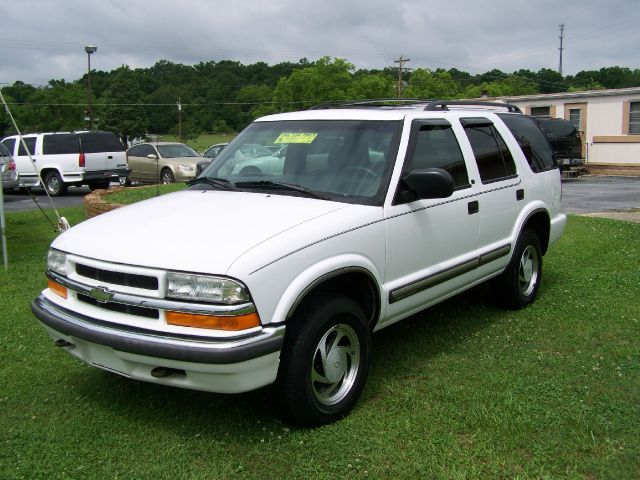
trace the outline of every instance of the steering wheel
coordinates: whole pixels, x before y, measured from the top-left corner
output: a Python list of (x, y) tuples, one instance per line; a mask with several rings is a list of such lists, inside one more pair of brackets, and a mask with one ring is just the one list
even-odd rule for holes
[(374, 171), (366, 167), (357, 165), (355, 166), (350, 166), (344, 169), (342, 172), (345, 176), (356, 176), (357, 174), (365, 179), (366, 176), (370, 180), (377, 180), (378, 176)]

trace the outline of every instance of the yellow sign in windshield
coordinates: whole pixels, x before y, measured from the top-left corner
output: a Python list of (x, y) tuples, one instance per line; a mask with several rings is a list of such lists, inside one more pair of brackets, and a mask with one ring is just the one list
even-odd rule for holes
[(281, 133), (274, 143), (277, 144), (308, 144), (312, 143), (315, 139), (319, 133), (309, 133), (293, 132), (289, 133), (285, 132), (286, 133)]

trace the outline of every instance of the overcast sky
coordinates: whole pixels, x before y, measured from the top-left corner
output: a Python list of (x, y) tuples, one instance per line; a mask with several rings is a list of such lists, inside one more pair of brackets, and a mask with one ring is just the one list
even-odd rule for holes
[(231, 59), (247, 64), (262, 61), (272, 64), (282, 61), (315, 60), (324, 55), (346, 58), (360, 68), (381, 68), (394, 65), (394, 60), (402, 55), (412, 60), (406, 65), (413, 68), (456, 68), (473, 73), (481, 73), (495, 68), (508, 72), (520, 69), (558, 68), (559, 24), (566, 23), (563, 74), (616, 65), (640, 69), (640, 2), (636, 0), (392, 0), (153, 0), (0, 0), (2, 27), (0, 34), (0, 84), (11, 84), (18, 80), (33, 84), (45, 84), (51, 79), (77, 80), (88, 70), (84, 45), (96, 45), (98, 49), (91, 59), (93, 69), (109, 71), (123, 64), (134, 67), (148, 67), (162, 59), (185, 64)]

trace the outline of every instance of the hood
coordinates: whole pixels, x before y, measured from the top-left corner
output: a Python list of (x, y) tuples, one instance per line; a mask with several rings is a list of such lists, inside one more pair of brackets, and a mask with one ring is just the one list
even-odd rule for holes
[(204, 191), (189, 190), (165, 195), (124, 207), (83, 222), (58, 237), (53, 243), (53, 247), (65, 252), (96, 259), (139, 266), (186, 271), (225, 274), (233, 262), (244, 253), (261, 243), (285, 231), (337, 210), (347, 208), (347, 204), (297, 197), (252, 193), (208, 190)]

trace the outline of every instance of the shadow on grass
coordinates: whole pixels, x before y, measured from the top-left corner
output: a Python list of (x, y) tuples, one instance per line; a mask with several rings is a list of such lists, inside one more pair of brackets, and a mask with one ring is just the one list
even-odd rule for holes
[[(85, 374), (71, 380), (76, 391), (97, 410), (109, 415), (124, 416), (143, 423), (191, 435), (195, 431), (205, 431), (213, 437), (228, 434), (232, 428), (236, 439), (238, 431), (259, 438), (262, 428), (281, 429), (284, 423), (276, 387), (271, 386), (243, 394), (230, 395), (201, 392), (161, 386), (128, 379), (90, 367)], [(453, 353), (460, 349), (460, 340), (488, 327), (506, 313), (491, 305), (489, 285), (482, 285), (391, 326), (373, 335), (372, 361), (364, 400), (365, 404), (386, 393), (383, 385), (403, 379), (416, 364), (427, 365), (431, 357), (445, 353)]]

